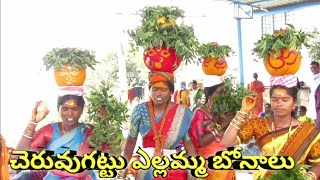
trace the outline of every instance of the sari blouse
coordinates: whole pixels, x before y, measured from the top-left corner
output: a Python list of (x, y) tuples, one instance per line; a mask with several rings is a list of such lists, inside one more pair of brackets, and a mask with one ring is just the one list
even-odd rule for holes
[[(176, 149), (181, 141), (190, 141), (191, 139), (188, 132), (191, 122), (193, 115), (191, 111), (186, 108), (182, 105), (175, 104), (169, 111), (166, 117), (166, 120), (161, 134), (165, 135), (166, 139), (165, 138), (164, 149), (171, 150)], [(147, 103), (142, 103), (135, 107), (132, 113), (131, 119), (131, 123), (128, 136), (132, 138), (137, 138), (138, 134), (140, 133), (142, 137), (142, 142), (143, 148), (151, 148), (155, 147), (155, 140), (153, 139), (154, 135), (151, 125)], [(186, 180), (188, 175), (186, 170), (168, 170), (168, 176), (165, 178), (160, 177), (156, 178), (153, 177), (153, 168), (151, 168), (147, 170), (140, 170), (136, 171), (135, 175), (135, 179), (143, 180), (160, 179), (177, 179)], [(164, 115), (163, 114), (155, 118), (157, 128), (158, 130), (160, 126)]]
[[(47, 148), (52, 142), (61, 137), (61, 133), (58, 127), (58, 123), (52, 123), (47, 125), (46, 125), (38, 130), (35, 134), (32, 140), (31, 145), (31, 150), (38, 151), (40, 151)], [(78, 139), (76, 140), (80, 142), (68, 150), (72, 150), (77, 151), (77, 155), (82, 155), (86, 153), (91, 153), (93, 149), (89, 148), (88, 141), (89, 136), (92, 134), (94, 127), (93, 125), (89, 124), (88, 125), (84, 130), (83, 133), (84, 135), (78, 137)], [(64, 153), (67, 149), (63, 148), (60, 148), (56, 149), (55, 154), (62, 153)], [(104, 146), (103, 150), (107, 149)]]
[[(191, 124), (192, 116), (193, 116), (192, 112), (183, 106), (176, 104), (169, 110), (164, 127), (162, 133), (167, 137), (165, 145), (165, 149), (175, 149), (181, 141), (190, 141), (191, 139), (189, 135), (188, 130)], [(153, 139), (153, 133), (150, 120), (148, 106), (147, 108), (147, 103), (143, 103), (138, 105), (134, 108), (131, 116), (129, 132), (129, 136), (133, 138), (137, 138), (139, 133), (141, 134), (143, 141), (143, 148), (151, 147), (155, 147), (155, 142)], [(158, 130), (163, 118), (163, 114), (155, 118), (157, 125)]]
[[(243, 126), (239, 132), (238, 137), (241, 142), (250, 140), (253, 136), (255, 138), (260, 150), (262, 155), (269, 156), (280, 153), (283, 146), (288, 139), (289, 128), (285, 128), (277, 130), (273, 132), (268, 128), (267, 122), (265, 118), (252, 118)], [(315, 139), (313, 139), (310, 145), (306, 149), (306, 150), (297, 163), (298, 164), (305, 164), (315, 162), (320, 162), (320, 134), (318, 134)], [(304, 126), (306, 122), (304, 122), (297, 126), (293, 126), (291, 130), (290, 135), (291, 136), (295, 133), (299, 133), (300, 126)], [(300, 138), (300, 136), (296, 136), (295, 138)]]
[(194, 145), (197, 150), (199, 147), (198, 135), (202, 135), (206, 134), (210, 132), (207, 128), (205, 128), (204, 124), (207, 123), (209, 123), (208, 124), (212, 122), (212, 118), (205, 113), (202, 109), (199, 108), (195, 110), (194, 115), (192, 122), (192, 124), (189, 132), (194, 144)]
[[(59, 123), (52, 123), (47, 125), (46, 125), (38, 130), (35, 134), (32, 140), (31, 145), (31, 150), (40, 151), (46, 149), (53, 151), (55, 155), (64, 153), (65, 151), (70, 150), (76, 151), (79, 156), (87, 153), (91, 153), (94, 149), (89, 147), (88, 140), (89, 137), (92, 133), (94, 129), (94, 126), (90, 124), (81, 124), (77, 127), (71, 131), (66, 134), (62, 135), (59, 129)], [(78, 174), (80, 173), (73, 174), (63, 171), (53, 169), (48, 171), (47, 175), (42, 179), (48, 179), (52, 180), (61, 179), (93, 179), (97, 179), (93, 171), (89, 170), (87, 174)], [(99, 149), (103, 151), (107, 150), (107, 145), (105, 144)]]

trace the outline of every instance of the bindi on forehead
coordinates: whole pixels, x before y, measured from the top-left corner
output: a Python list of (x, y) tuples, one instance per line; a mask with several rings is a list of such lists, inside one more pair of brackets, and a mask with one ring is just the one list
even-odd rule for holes
[(77, 100), (71, 99), (67, 100), (62, 106), (62, 107), (75, 108), (79, 107), (79, 106), (76, 101)]
[(168, 90), (168, 88), (166, 87), (153, 87), (153, 90)]
[(286, 90), (284, 89), (275, 89), (272, 94), (272, 97), (288, 97), (289, 96)]

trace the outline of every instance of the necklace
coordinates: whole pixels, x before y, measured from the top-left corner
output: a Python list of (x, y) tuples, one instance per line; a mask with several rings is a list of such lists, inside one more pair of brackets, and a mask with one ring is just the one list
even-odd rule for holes
[(149, 114), (151, 125), (152, 131), (154, 132), (154, 136), (153, 138), (155, 141), (155, 150), (154, 154), (158, 156), (162, 156), (163, 155), (163, 151), (164, 145), (166, 138), (166, 136), (162, 134), (162, 131), (167, 118), (167, 115), (170, 109), (171, 105), (171, 101), (168, 101), (163, 117), (161, 121), (160, 127), (161, 128), (157, 129), (157, 124), (155, 120), (154, 109), (152, 100), (151, 99), (148, 103)]
[[(272, 119), (272, 127), (271, 132), (272, 130), (272, 136), (273, 150), (273, 154), (275, 155), (274, 139), (274, 132), (276, 131), (275, 126), (275, 122), (273, 117)], [(290, 136), (292, 126), (293, 120), (292, 116), (291, 119), (291, 121), (289, 127), (287, 139), (288, 140)]]
[(65, 130), (63, 126), (63, 124), (61, 124), (61, 126), (63, 134), (64, 136), (66, 134)]

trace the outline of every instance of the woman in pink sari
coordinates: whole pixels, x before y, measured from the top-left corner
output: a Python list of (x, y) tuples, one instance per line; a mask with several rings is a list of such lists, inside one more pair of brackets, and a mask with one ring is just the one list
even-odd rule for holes
[[(67, 90), (66, 94), (64, 94), (58, 97), (57, 106), (59, 112), (62, 120), (62, 122), (51, 123), (42, 127), (39, 130), (35, 131), (37, 124), (45, 118), (49, 112), (47, 108), (39, 109), (40, 102), (37, 103), (32, 112), (32, 117), (21, 138), (17, 146), (16, 150), (29, 150), (38, 152), (46, 149), (54, 152), (54, 154), (61, 154), (68, 150), (72, 150), (77, 152), (77, 155), (81, 156), (86, 153), (90, 153), (94, 150), (88, 145), (88, 139), (94, 129), (93, 125), (79, 122), (79, 120), (82, 114), (85, 103), (83, 96), (83, 89), (80, 87), (75, 87), (74, 90)], [(94, 172), (90, 170), (85, 170), (81, 172), (73, 174), (60, 170), (53, 169), (48, 171), (42, 170), (38, 171), (33, 169), (28, 175), (28, 171), (22, 171), (14, 178), (19, 180), (29, 178), (34, 179), (57, 180), (96, 180), (97, 178)], [(100, 149), (105, 152), (106, 146)], [(62, 88), (61, 91), (63, 92), (66, 90)]]
[[(221, 134), (216, 129), (218, 126), (221, 130), (228, 126), (228, 119), (232, 120), (231, 119), (234, 115), (234, 113), (229, 113), (226, 118), (222, 118), (217, 115), (213, 115), (210, 111), (211, 111), (211, 106), (213, 102), (213, 99), (222, 93), (224, 89), (224, 82), (210, 87), (204, 87), (205, 99), (203, 99), (206, 103), (199, 108), (195, 110), (190, 130), (190, 135), (193, 142), (196, 148), (198, 155), (208, 158), (209, 156), (213, 156), (219, 151), (226, 150), (226, 147), (220, 143)], [(209, 176), (204, 179), (209, 180), (213, 180), (217, 179), (222, 180), (230, 180), (235, 179), (235, 170), (214, 170), (208, 169)], [(221, 122), (222, 127), (216, 123)]]

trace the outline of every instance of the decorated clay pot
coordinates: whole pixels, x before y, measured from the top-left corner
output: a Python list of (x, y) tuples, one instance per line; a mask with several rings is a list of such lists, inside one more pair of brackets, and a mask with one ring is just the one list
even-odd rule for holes
[(228, 67), (228, 65), (226, 61), (224, 60), (218, 60), (217, 58), (213, 57), (206, 57), (203, 62), (202, 65), (203, 72), (207, 75), (213, 75), (222, 76), (226, 71)]
[(165, 45), (160, 48), (159, 47), (149, 48), (148, 47), (148, 51), (144, 53), (144, 63), (147, 67), (149, 69), (152, 71), (157, 71), (172, 72), (176, 70), (179, 66), (181, 62), (181, 57), (176, 55), (175, 51), (173, 48), (167, 49), (167, 47)]
[(54, 75), (56, 83), (59, 86), (81, 86), (84, 84), (86, 77), (86, 70), (85, 68), (77, 69), (73, 69), (71, 65), (67, 64), (65, 65), (63, 65), (63, 67), (59, 69), (54, 69)]
[(290, 50), (286, 48), (287, 49), (283, 49), (278, 53), (273, 53), (269, 54), (267, 58), (264, 62), (264, 65), (269, 74), (273, 76), (281, 76), (290, 74), (294, 75), (299, 69), (301, 65), (301, 61), (302, 57), (300, 53), (295, 50), (288, 51)]

